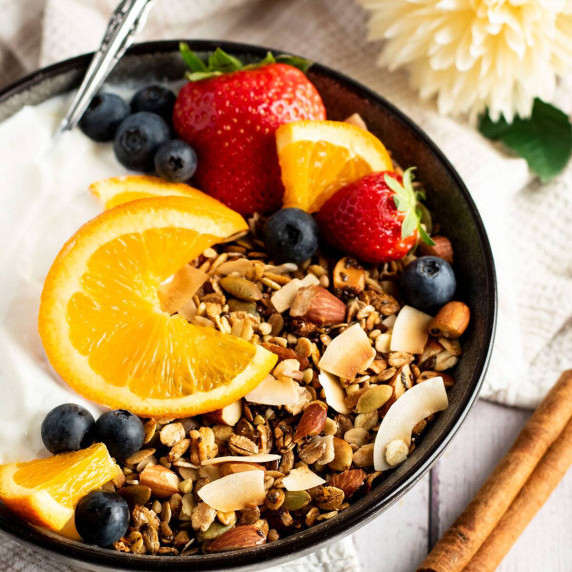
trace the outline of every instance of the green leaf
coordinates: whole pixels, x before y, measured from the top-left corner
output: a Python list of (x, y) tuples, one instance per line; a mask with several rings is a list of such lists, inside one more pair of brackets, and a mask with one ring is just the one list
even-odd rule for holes
[(547, 182), (560, 173), (565, 167), (572, 153), (572, 125), (565, 113), (553, 106), (537, 98), (534, 103), (530, 118), (523, 119), (517, 116), (510, 125), (502, 117), (499, 122), (493, 123), (488, 116), (481, 118), (479, 129), (484, 136), (491, 139), (498, 139), (526, 160), (531, 170), (539, 176), (542, 182)]
[(213, 78), (224, 74), (219, 71), (200, 71), (198, 72), (188, 72), (184, 75), (189, 81), (193, 82)]
[(418, 230), (421, 240), (427, 244), (431, 246), (435, 246), (435, 243), (427, 233), (423, 227), (422, 225), (418, 225)]
[(296, 68), (305, 73), (306, 73), (313, 63), (310, 61), (303, 58), (298, 57), (286, 54), (281, 54), (276, 57), (276, 62), (285, 64), (290, 65)]
[(418, 225), (418, 220), (416, 214), (414, 210), (409, 210), (403, 221), (401, 231), (401, 237), (405, 238), (409, 236), (414, 232)]
[(221, 48), (217, 48), (214, 53), (209, 56), (209, 70), (225, 72), (231, 72), (240, 70), (243, 66), (242, 62), (237, 58), (226, 53)]
[(189, 47), (187, 43), (181, 42), (179, 45), (179, 49), (182, 57), (185, 63), (189, 68), (193, 72), (202, 72), (207, 71), (207, 67), (203, 62)]

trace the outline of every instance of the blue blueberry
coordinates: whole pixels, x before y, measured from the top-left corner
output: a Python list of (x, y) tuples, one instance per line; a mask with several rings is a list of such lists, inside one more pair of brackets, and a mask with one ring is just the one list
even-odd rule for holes
[(436, 311), (442, 306), (453, 298), (456, 287), (456, 279), (450, 264), (441, 258), (433, 256), (422, 256), (407, 265), (401, 276), (401, 287), (407, 301), (417, 309), (431, 313)]
[(80, 500), (75, 510), (75, 525), (78, 532), (84, 541), (89, 544), (93, 544), (103, 547), (109, 546), (121, 538), (126, 532), (129, 526), (130, 516), (129, 506), (123, 497), (117, 493), (102, 491), (93, 491)]
[(170, 139), (170, 129), (166, 122), (158, 115), (148, 112), (138, 112), (126, 118), (119, 126), (115, 135), (113, 147), (116, 157), (120, 163), (129, 169), (140, 171), (153, 171), (155, 153), (160, 145)]
[(43, 422), (41, 428), (41, 434), (42, 440), (45, 446), (51, 453), (55, 454), (68, 451), (75, 451), (90, 445), (92, 441), (92, 430), (94, 426), (94, 419), (91, 413), (86, 409), (76, 404), (70, 403), (66, 403), (56, 407), (49, 412)]
[(157, 150), (154, 160), (155, 170), (159, 176), (169, 181), (176, 182), (184, 182), (191, 178), (195, 173), (197, 166), (197, 156), (194, 150), (186, 143), (180, 140), (169, 140), (161, 145)]
[(173, 110), (176, 98), (174, 92), (168, 88), (161, 85), (154, 84), (141, 89), (134, 94), (131, 103), (131, 108), (133, 113), (144, 111), (155, 113), (159, 115), (170, 124), (172, 120)]
[(95, 96), (79, 122), (80, 129), (91, 139), (98, 142), (112, 141), (118, 127), (121, 123), (130, 113), (129, 105), (120, 97), (114, 94), (106, 93), (102, 93)]
[(114, 410), (103, 413), (96, 422), (94, 428), (94, 435), (95, 441), (105, 443), (112, 457), (119, 459), (124, 459), (130, 456), (139, 450), (143, 444), (144, 436), (144, 429), (143, 424), (137, 416), (125, 410)]
[(295, 208), (286, 208), (278, 211), (267, 220), (264, 232), (264, 241), (267, 249), (273, 259), (278, 263), (287, 262), (301, 263), (311, 257), (318, 250), (318, 227), (314, 218), (303, 210)]

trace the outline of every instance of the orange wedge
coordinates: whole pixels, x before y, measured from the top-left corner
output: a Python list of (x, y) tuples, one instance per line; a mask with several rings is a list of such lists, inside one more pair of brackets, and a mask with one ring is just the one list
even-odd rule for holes
[(285, 189), (283, 200), (283, 207), (296, 207), (311, 213), (316, 211), (342, 186), (370, 173), (393, 169), (389, 154), (383, 144), (372, 134), (364, 129), (345, 122), (309, 120), (288, 123), (279, 127), (276, 132), (277, 147), (282, 179)]
[(47, 356), (57, 372), (70, 386), (83, 396), (110, 407), (127, 409), (141, 416), (174, 417), (193, 415), (222, 408), (247, 394), (265, 378), (276, 362), (276, 356), (263, 348), (214, 329), (190, 324), (181, 315), (163, 311), (158, 292), (160, 285), (210, 246), (246, 229), (247, 225), (242, 217), (215, 199), (198, 192), (192, 197), (166, 197), (139, 199), (104, 212), (81, 228), (60, 251), (47, 276), (42, 293), (39, 316), (39, 330)]
[(90, 492), (99, 488), (120, 474), (122, 469), (111, 458), (105, 445), (100, 443), (83, 450), (60, 454), (44, 459), (38, 459), (27, 462), (0, 465), (0, 498), (7, 507), (29, 522), (59, 532), (74, 530), (70, 521), (74, 514), (74, 508), (81, 498)]
[(196, 193), (203, 193), (186, 184), (169, 182), (161, 178), (147, 175), (130, 175), (103, 179), (90, 184), (89, 191), (103, 203), (105, 209), (109, 209), (121, 204), (141, 198), (145, 198), (163, 196), (195, 196)]

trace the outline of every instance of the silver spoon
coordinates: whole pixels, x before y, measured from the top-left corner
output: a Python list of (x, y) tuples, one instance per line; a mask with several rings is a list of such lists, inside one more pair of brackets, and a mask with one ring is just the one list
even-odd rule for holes
[(55, 135), (59, 135), (65, 131), (73, 129), (79, 121), (92, 100), (127, 48), (131, 45), (140, 29), (143, 27), (154, 0), (122, 0), (110, 18), (102, 43), (92, 59), (82, 82), (70, 105), (68, 110)]

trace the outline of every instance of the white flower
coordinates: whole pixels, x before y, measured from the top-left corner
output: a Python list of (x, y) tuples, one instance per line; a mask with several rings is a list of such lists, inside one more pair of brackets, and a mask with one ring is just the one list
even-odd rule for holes
[(369, 40), (385, 40), (378, 62), (390, 69), (404, 67), (409, 70), (411, 84), (425, 100), (436, 95), (439, 111), (444, 114), (470, 113), (473, 117), (488, 107), (494, 120), (502, 114), (510, 121), (515, 113), (524, 117), (530, 114), (535, 96), (549, 102), (552, 98), (558, 77), (572, 71), (572, 0), (358, 0), (372, 13), (369, 23)]

